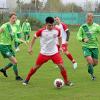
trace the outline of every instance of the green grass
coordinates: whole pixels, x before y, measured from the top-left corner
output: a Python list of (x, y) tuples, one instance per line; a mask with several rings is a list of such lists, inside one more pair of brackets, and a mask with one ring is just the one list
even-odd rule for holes
[[(23, 87), (22, 82), (17, 82), (15, 79), (15, 77), (12, 69), (9, 69), (7, 72), (9, 76), (10, 77), (6, 78), (0, 73), (0, 100), (100, 100), (100, 70), (99, 66), (100, 62), (97, 67), (96, 65), (95, 72), (95, 74), (97, 78), (96, 81), (92, 81), (89, 76), (87, 72), (87, 69), (86, 62), (83, 56), (80, 43), (76, 40), (76, 38), (77, 28), (73, 29), (72, 28), (69, 44), (69, 50), (72, 54), (75, 59), (77, 60), (78, 64), (78, 68), (75, 72), (72, 67), (72, 63), (63, 55), (64, 63), (68, 72), (69, 79), (73, 81), (76, 84), (72, 87), (69, 87), (65, 86), (61, 89), (55, 89), (53, 85), (54, 80), (57, 78), (61, 78), (61, 76), (59, 72), (59, 69), (55, 68), (55, 65), (50, 61), (42, 66), (33, 77), (32, 77), (28, 86), (24, 86)], [(24, 78), (25, 78), (30, 69), (34, 64), (40, 49), (39, 44), (39, 38), (33, 48), (33, 55), (29, 55), (27, 51), (28, 51), (27, 45), (26, 47), (24, 44), (20, 46), (21, 50), (21, 51), (16, 54), (16, 56), (18, 60), (18, 66), (20, 75)], [(8, 60), (3, 59), (1, 55), (0, 56), (0, 65), (1, 67), (8, 63)]]

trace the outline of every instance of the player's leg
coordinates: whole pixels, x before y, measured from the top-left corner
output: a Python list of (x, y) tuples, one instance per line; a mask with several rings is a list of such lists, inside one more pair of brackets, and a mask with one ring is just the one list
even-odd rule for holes
[(57, 64), (58, 68), (59, 66), (60, 72), (64, 80), (64, 83), (69, 86), (73, 85), (71, 84), (73, 83), (69, 82), (66, 69), (64, 68), (63, 61), (59, 53), (56, 54), (51, 57), (51, 58), (54, 63)]
[(27, 42), (29, 42), (30, 37), (30, 33), (28, 33), (27, 36)]
[(94, 64), (93, 66), (99, 65), (98, 64), (98, 58), (99, 52), (98, 48), (93, 48), (92, 51), (92, 56)]
[(27, 41), (26, 31), (25, 33), (24, 31), (24, 40)]
[(97, 64), (98, 66), (98, 59), (93, 58), (93, 62), (94, 62), (93, 66), (94, 68)]
[(9, 77), (8, 76), (6, 72), (6, 70), (13, 66), (13, 64), (12, 63), (8, 63), (5, 67), (0, 69), (0, 73), (1, 71), (5, 77)]
[(93, 80), (94, 78), (94, 72), (93, 68), (94, 62), (93, 63), (92, 53), (90, 49), (85, 47), (81, 48), (83, 49), (83, 53), (85, 58), (87, 62), (88, 70), (88, 72), (91, 76)]
[(16, 41), (15, 42), (15, 50), (16, 52), (20, 51), (19, 47), (20, 43)]
[(38, 58), (37, 58), (35, 66), (32, 67), (29, 72), (24, 82), (23, 81), (23, 85), (27, 85), (32, 75), (35, 74), (36, 71), (41, 67), (43, 63), (47, 62), (49, 59), (49, 57), (47, 56), (45, 56), (41, 54), (39, 54)]
[(76, 69), (77, 67), (77, 63), (70, 52), (68, 50), (68, 45), (66, 44), (62, 44), (62, 48), (64, 53), (73, 64), (73, 68)]
[(10, 61), (13, 65), (13, 69), (16, 77), (16, 80), (22, 80), (22, 79), (18, 74), (17, 61), (15, 57), (15, 55), (14, 51), (13, 51), (11, 46), (7, 46), (9, 47), (5, 50), (7, 50), (5, 53), (6, 56)]
[(93, 81), (95, 79), (93, 67), (94, 64), (93, 59), (91, 56), (87, 56), (85, 57), (88, 64), (88, 72), (91, 76)]
[(13, 68), (16, 78), (16, 80), (23, 80), (19, 75), (17, 65), (17, 59), (13, 56), (12, 56), (8, 58), (11, 62), (13, 64)]
[[(0, 44), (0, 49), (1, 53), (4, 58), (8, 58), (9, 57), (11, 53), (10, 54), (9, 46), (1, 45)], [(13, 64), (12, 63), (8, 63), (6, 66), (0, 69), (0, 73), (1, 71), (6, 78), (8, 76), (6, 72), (6, 70), (13, 66)]]

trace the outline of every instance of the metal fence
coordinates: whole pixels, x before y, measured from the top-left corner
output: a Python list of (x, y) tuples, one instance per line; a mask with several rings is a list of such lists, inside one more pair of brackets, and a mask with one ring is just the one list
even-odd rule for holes
[[(33, 13), (31, 12), (29, 13), (20, 13), (22, 14), (18, 13), (19, 18), (20, 17), (23, 17), (28, 16), (29, 17), (33, 17), (37, 19), (43, 23), (45, 22), (45, 18), (48, 16), (56, 17), (56, 16), (60, 17), (62, 21), (68, 24), (72, 25), (76, 25), (85, 23), (86, 15), (87, 14), (83, 12), (81, 13), (76, 13), (72, 12), (74, 13), (68, 12), (70, 13), (66, 12), (68, 13), (63, 12), (65, 13), (59, 13), (51, 12), (45, 13), (37, 12), (39, 13), (35, 12)], [(95, 22), (99, 24), (100, 24), (100, 13), (95, 13), (94, 16), (95, 14), (94, 18), (94, 22)]]

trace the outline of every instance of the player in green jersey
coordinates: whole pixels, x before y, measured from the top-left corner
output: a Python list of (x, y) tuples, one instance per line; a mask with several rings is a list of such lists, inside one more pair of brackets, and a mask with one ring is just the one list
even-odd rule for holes
[(24, 34), (24, 38), (26, 42), (29, 42), (30, 34), (31, 30), (31, 26), (29, 22), (28, 23), (28, 19), (26, 19), (24, 23), (22, 25), (22, 31)]
[(15, 58), (15, 54), (12, 48), (12, 43), (15, 38), (14, 32), (12, 31), (14, 31), (13, 26), (14, 22), (15, 24), (16, 19), (16, 15), (13, 11), (13, 13), (11, 13), (9, 17), (10, 17), (9, 20), (10, 21), (4, 24), (0, 27), (0, 51), (2, 55), (4, 58), (8, 58), (10, 62), (10, 63), (3, 68), (0, 69), (0, 73), (1, 71), (6, 78), (8, 76), (6, 72), (7, 69), (13, 67), (14, 72), (16, 77), (16, 80), (22, 80), (22, 79), (18, 74), (17, 63), (17, 59)]
[(97, 78), (94, 76), (94, 69), (93, 71), (94, 65), (95, 67), (98, 63), (98, 53), (99, 55), (98, 46), (98, 39), (97, 38), (100, 33), (100, 26), (97, 24), (93, 22), (93, 17), (94, 17), (93, 13), (89, 13), (87, 14), (86, 23), (82, 25), (79, 29), (78, 33), (77, 34), (77, 38), (82, 44), (83, 53), (86, 60), (88, 64), (88, 72), (91, 76), (93, 81), (94, 80)]
[(20, 49), (19, 50), (19, 46), (21, 43), (25, 43), (27, 45), (26, 41), (24, 41), (24, 39), (22, 37), (21, 29), (20, 20), (18, 18), (13, 26), (12, 26), (15, 37), (14, 41), (15, 43), (15, 50), (17, 53)]
[(21, 26), (20, 21), (21, 20), (17, 19), (15, 25), (17, 30), (16, 31), (16, 35), (17, 39), (15, 39), (15, 50), (16, 52), (20, 50), (19, 47), (20, 43), (21, 42), (17, 40), (22, 38), (21, 30)]

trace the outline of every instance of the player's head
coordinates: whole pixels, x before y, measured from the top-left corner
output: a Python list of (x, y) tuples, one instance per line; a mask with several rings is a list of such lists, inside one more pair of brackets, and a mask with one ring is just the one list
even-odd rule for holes
[(59, 24), (61, 22), (59, 17), (55, 17), (54, 20)]
[(17, 19), (16, 14), (17, 13), (13, 12), (9, 14), (10, 23), (13, 24), (16, 22), (16, 17)]
[(24, 21), (28, 22), (28, 19), (27, 19)]
[(52, 17), (48, 17), (45, 19), (46, 25), (48, 30), (52, 30), (54, 26), (54, 18)]
[(93, 13), (87, 13), (86, 20), (88, 24), (92, 24), (93, 23), (93, 19), (94, 17)]

